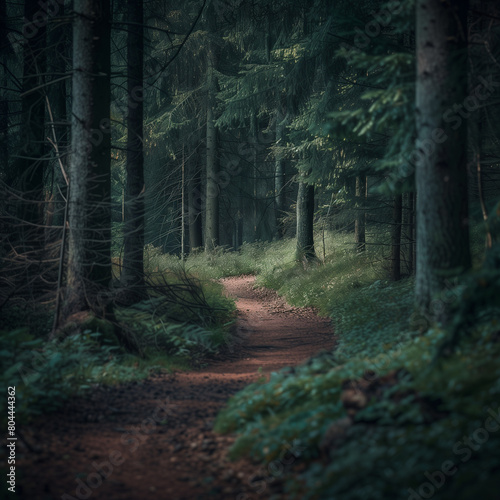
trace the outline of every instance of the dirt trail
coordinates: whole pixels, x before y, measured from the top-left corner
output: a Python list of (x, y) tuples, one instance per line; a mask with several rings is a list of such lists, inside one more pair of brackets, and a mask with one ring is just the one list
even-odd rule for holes
[(266, 470), (244, 460), (229, 462), (226, 457), (228, 448), (234, 441), (234, 437), (214, 434), (211, 429), (215, 417), (231, 395), (260, 377), (259, 368), (267, 375), (284, 367), (299, 364), (321, 349), (333, 347), (333, 338), (329, 322), (316, 316), (312, 309), (291, 308), (271, 290), (253, 289), (254, 277), (243, 276), (222, 280), (227, 292), (237, 298), (239, 318), (235, 343), (224, 356), (208, 367), (192, 372), (157, 376), (142, 382), (95, 390), (90, 400), (76, 399), (71, 401), (62, 412), (42, 418), (26, 432), (28, 440), (38, 449), (37, 453), (19, 450), (18, 474), (17, 483), (23, 499), (38, 500), (72, 499), (115, 500), (193, 500), (200, 499), (235, 500), (266, 499), (280, 492), (279, 481), (261, 481)]

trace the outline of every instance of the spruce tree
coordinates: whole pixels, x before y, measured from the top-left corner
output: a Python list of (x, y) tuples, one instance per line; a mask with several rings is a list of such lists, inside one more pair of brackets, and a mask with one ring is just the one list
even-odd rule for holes
[(467, 0), (458, 0), (452, 4), (431, 0), (418, 0), (416, 4), (417, 34), (417, 81), (416, 104), (417, 130), (416, 154), (417, 218), (417, 260), (415, 298), (418, 307), (425, 313), (433, 315), (432, 302), (436, 295), (446, 288), (446, 281), (466, 271), (470, 266), (467, 172), (467, 124), (464, 118), (453, 113), (453, 107), (458, 103), (463, 103), (467, 96), (467, 17), (469, 4)]

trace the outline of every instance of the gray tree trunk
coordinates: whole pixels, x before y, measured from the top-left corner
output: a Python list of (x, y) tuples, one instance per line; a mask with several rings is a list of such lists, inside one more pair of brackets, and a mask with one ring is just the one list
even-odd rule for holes
[(207, 149), (206, 177), (206, 212), (205, 235), (205, 251), (212, 251), (219, 243), (219, 186), (218, 181), (219, 169), (217, 153), (218, 134), (215, 125), (215, 108), (216, 78), (211, 69), (207, 109), (206, 137)]
[(297, 211), (297, 239), (296, 260), (303, 262), (309, 262), (317, 260), (314, 245), (314, 235), (313, 231), (314, 217), (314, 186), (304, 181), (305, 174), (299, 174), (299, 184), (296, 209)]
[(6, 0), (0, 0), (0, 90), (0, 171), (6, 176), (8, 169), (8, 160), (9, 156), (8, 151), (9, 108), (7, 91), (9, 79), (8, 74), (9, 61), (12, 55), (12, 50), (8, 39), (7, 10)]
[[(51, 83), (47, 90), (48, 98), (53, 120), (49, 125), (48, 136), (57, 144), (58, 153), (52, 146), (52, 156), (51, 167), (53, 174), (52, 201), (52, 220), (47, 222), (59, 227), (63, 225), (65, 208), (66, 184), (61, 166), (67, 171), (67, 155), (69, 144), (70, 127), (68, 121), (66, 104), (67, 96), (67, 80), (63, 80), (56, 83)], [(62, 21), (65, 11), (63, 1), (58, 7), (57, 17), (49, 17), (49, 30), (47, 35), (48, 55), (48, 71), (52, 80), (60, 79), (67, 71), (67, 65), (66, 61), (70, 56), (70, 51), (67, 44), (71, 39), (70, 26)]]
[(128, 102), (127, 131), (127, 148), (125, 200), (124, 248), (123, 267), (121, 281), (127, 289), (127, 294), (131, 301), (140, 299), (144, 290), (144, 263), (143, 259), (144, 247), (144, 220), (145, 214), (144, 195), (145, 187), (144, 183), (143, 126), (144, 115), (143, 96), (144, 91), (143, 82), (143, 51), (144, 47), (143, 6), (142, 0), (127, 0), (128, 33), (127, 48), (127, 80)]
[[(215, 125), (217, 104), (216, 97), (218, 90), (218, 79), (216, 74), (217, 62), (217, 48), (215, 43), (211, 39), (210, 44), (207, 79), (208, 86), (207, 105), (206, 128), (206, 210), (205, 233), (205, 251), (212, 251), (219, 243), (219, 184), (218, 131)], [(207, 9), (207, 26), (210, 37), (216, 36), (217, 21), (215, 8), (211, 3)]]
[(188, 179), (187, 183), (188, 187), (188, 208), (189, 230), (189, 243), (190, 251), (201, 248), (203, 245), (202, 230), (202, 219), (201, 180), (201, 171), (199, 147), (197, 147), (193, 159), (188, 160)]
[(67, 283), (67, 294), (65, 308), (65, 317), (73, 313), (87, 310), (96, 305), (92, 303), (98, 290), (109, 285), (111, 275), (110, 158), (110, 17), (109, 0), (74, 0), (73, 83), (72, 124), (72, 151), (70, 164), (69, 229)]
[(463, 117), (450, 111), (455, 105), (463, 103), (467, 95), (467, 21), (468, 1), (443, 2), (436, 0), (418, 0), (416, 5), (417, 27), (417, 87), (416, 96), (417, 130), (416, 165), (417, 209), (417, 242), (416, 303), (423, 313), (431, 313), (431, 303), (435, 295), (444, 289), (446, 280), (463, 272), (470, 267), (466, 160), (467, 136), (467, 126)]
[(27, 245), (28, 241), (36, 246), (40, 246), (43, 242), (43, 232), (34, 226), (42, 226), (44, 216), (43, 203), (43, 187), (44, 165), (43, 161), (45, 137), (45, 93), (43, 88), (38, 88), (44, 85), (46, 70), (46, 29), (44, 25), (38, 26), (33, 22), (40, 9), (37, 0), (25, 0), (24, 15), (26, 22), (25, 26), (24, 63), (22, 89), (23, 93), (22, 106), (21, 143), (16, 175), (20, 181), (18, 188), (23, 194), (25, 200), (21, 207), (20, 219), (26, 223), (22, 228), (21, 242)]
[[(284, 229), (283, 218), (285, 214), (285, 161), (281, 153), (277, 153), (275, 167), (275, 214), (278, 239), (283, 239), (285, 230)], [(276, 110), (276, 143), (279, 147), (284, 145), (286, 127), (284, 123), (285, 116), (281, 106)]]

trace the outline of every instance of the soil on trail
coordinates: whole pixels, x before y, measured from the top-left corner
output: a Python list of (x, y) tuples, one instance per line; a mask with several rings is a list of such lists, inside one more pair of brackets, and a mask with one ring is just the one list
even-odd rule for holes
[(153, 377), (141, 382), (94, 390), (90, 398), (71, 400), (61, 412), (41, 418), (24, 432), (26, 439), (37, 451), (29, 451), (18, 442), (17, 489), (21, 498), (33, 500), (74, 499), (111, 500), (193, 500), (200, 499), (240, 500), (282, 498), (280, 481), (274, 479), (264, 467), (243, 460), (230, 462), (226, 453), (236, 437), (216, 435), (212, 430), (214, 419), (231, 395), (266, 374), (301, 363), (322, 349), (333, 348), (334, 340), (329, 322), (317, 316), (312, 309), (293, 308), (268, 289), (254, 289), (254, 276), (222, 279), (227, 292), (237, 299), (239, 317), (235, 341), (225, 354), (209, 366), (190, 373), (181, 372)]

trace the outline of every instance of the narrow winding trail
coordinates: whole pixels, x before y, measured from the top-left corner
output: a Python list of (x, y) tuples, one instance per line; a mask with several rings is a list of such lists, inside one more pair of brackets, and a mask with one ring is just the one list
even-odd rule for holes
[(320, 350), (333, 347), (334, 341), (329, 321), (318, 317), (311, 309), (292, 308), (272, 291), (264, 289), (254, 289), (254, 277), (244, 276), (222, 280), (228, 294), (237, 298), (239, 318), (235, 341), (224, 356), (209, 366), (194, 372), (158, 376), (139, 383), (125, 384), (115, 388), (97, 388), (90, 399), (74, 399), (59, 413), (42, 418), (26, 432), (26, 438), (37, 449), (37, 453), (25, 450), (18, 464), (18, 486), (22, 499), (39, 500), (72, 499), (113, 500), (195, 500), (199, 499), (236, 500), (266, 499), (279, 492), (280, 484), (276, 481), (263, 485), (255, 479), (263, 474), (262, 468), (245, 460), (230, 462), (226, 456), (228, 448), (234, 441), (234, 436), (221, 436), (212, 432), (213, 420), (231, 395), (262, 376), (285, 367), (299, 364)]

